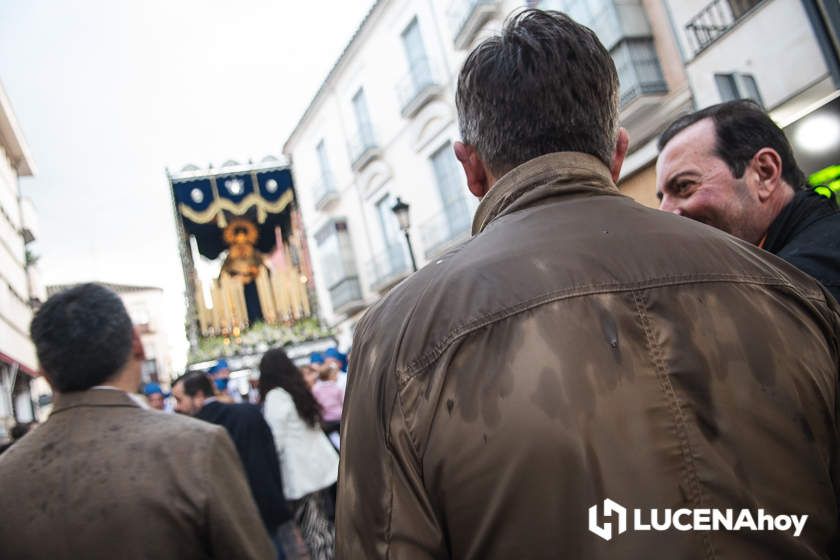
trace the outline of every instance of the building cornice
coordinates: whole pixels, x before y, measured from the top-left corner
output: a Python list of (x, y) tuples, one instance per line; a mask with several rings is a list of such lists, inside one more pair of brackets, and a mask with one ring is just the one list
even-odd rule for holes
[(16, 119), (9, 99), (0, 83), (0, 142), (14, 169), (18, 176), (33, 176), (35, 172), (34, 163)]
[(384, 11), (384, 7), (388, 4), (388, 0), (376, 0), (342, 52), (313, 97), (304, 113), (285, 142), (283, 148), (285, 154), (290, 154), (290, 145), (294, 143), (301, 131), (311, 118), (326, 96), (327, 92), (337, 79), (338, 74), (343, 70), (360, 43), (365, 32), (373, 26), (376, 19)]

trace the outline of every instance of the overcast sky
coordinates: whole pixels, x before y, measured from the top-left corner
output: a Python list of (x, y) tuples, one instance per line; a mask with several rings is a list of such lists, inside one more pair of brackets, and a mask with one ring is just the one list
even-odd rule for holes
[[(169, 303), (167, 323), (175, 340), (183, 331), (182, 280), (165, 167), (178, 170), (188, 163), (219, 166), (228, 159), (258, 161), (268, 154), (280, 155), (281, 146), (373, 2), (369, 0), (322, 0), (318, 2), (251, 0), (204, 0), (68, 1), (0, 0), (0, 76), (34, 160), (37, 176), (20, 180), (23, 193), (33, 199), (40, 218), (40, 236), (34, 248), (47, 284), (94, 280), (163, 287)], [(183, 353), (184, 342), (175, 341), (178, 352)], [(175, 356), (175, 366), (183, 364), (183, 356)]]

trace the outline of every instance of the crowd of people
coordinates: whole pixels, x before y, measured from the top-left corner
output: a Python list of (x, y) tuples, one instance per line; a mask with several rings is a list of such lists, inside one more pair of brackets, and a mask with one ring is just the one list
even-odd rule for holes
[[(119, 296), (96, 284), (83, 285), (52, 296), (37, 313), (30, 329), (43, 373), (57, 394), (51, 418), (0, 456), (0, 553), (5, 558), (309, 558), (386, 559), (840, 558), (840, 394), (840, 212), (835, 202), (811, 191), (783, 133), (759, 106), (747, 101), (728, 102), (681, 117), (662, 134), (656, 175), (660, 210), (643, 207), (616, 189), (630, 139), (618, 123), (618, 77), (612, 57), (592, 32), (559, 12), (527, 9), (470, 52), (459, 75), (455, 100), (463, 141), (454, 145), (471, 193), (480, 199), (470, 240), (405, 280), (366, 312), (356, 329), (351, 363), (332, 349), (299, 369), (279, 347), (264, 353), (251, 402), (230, 402), (223, 368), (184, 374), (172, 384), (175, 414), (163, 414), (167, 395), (157, 386), (146, 387), (147, 402), (133, 393), (140, 382), (143, 349)], [(593, 508), (609, 499), (626, 507), (672, 511), (750, 510), (804, 515), (804, 530), (636, 530), (623, 526), (611, 540), (593, 532)]]

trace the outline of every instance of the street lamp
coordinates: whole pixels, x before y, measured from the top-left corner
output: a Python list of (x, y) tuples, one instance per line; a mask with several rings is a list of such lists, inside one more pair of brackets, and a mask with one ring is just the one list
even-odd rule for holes
[(391, 208), (397, 219), (400, 228), (404, 233), (411, 261), (413, 271), (418, 271), (409, 233), (410, 225), (409, 205), (403, 201), (398, 197), (393, 207)]

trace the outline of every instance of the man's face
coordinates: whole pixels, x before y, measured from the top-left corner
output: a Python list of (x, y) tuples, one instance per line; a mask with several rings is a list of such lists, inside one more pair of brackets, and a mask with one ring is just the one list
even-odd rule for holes
[(688, 127), (671, 139), (659, 156), (657, 164), (657, 193), (661, 210), (675, 213), (720, 229), (752, 243), (758, 243), (765, 232), (758, 221), (760, 203), (748, 184), (747, 173), (740, 179), (735, 178), (727, 164), (715, 153), (716, 138), (713, 120), (705, 119)]
[(153, 393), (148, 395), (147, 399), (150, 407), (159, 410), (164, 410), (164, 396), (159, 393)]
[(193, 398), (185, 394), (184, 389), (183, 382), (178, 382), (172, 389), (172, 395), (176, 401), (175, 411), (182, 414), (193, 416), (199, 412), (203, 405), (204, 397), (202, 393), (197, 393)]

